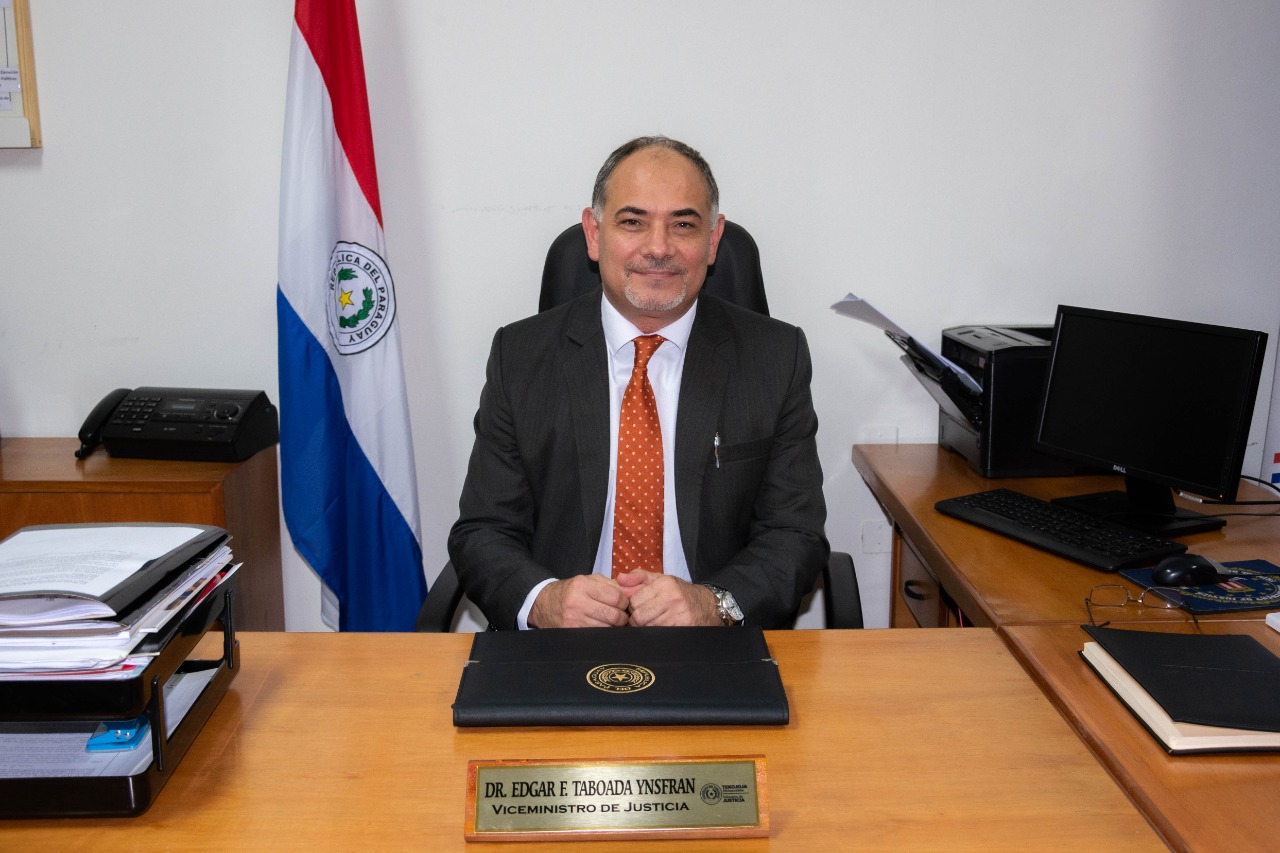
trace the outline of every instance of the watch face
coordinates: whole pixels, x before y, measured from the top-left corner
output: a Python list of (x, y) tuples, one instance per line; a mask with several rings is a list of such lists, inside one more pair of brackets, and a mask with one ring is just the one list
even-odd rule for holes
[(739, 623), (743, 621), (743, 614), (731, 593), (725, 591), (717, 595), (722, 617), (726, 622)]
[(741, 624), (745, 619), (742, 612), (731, 592), (723, 588), (710, 584), (704, 585), (711, 590), (716, 597), (718, 614), (724, 624), (729, 625)]

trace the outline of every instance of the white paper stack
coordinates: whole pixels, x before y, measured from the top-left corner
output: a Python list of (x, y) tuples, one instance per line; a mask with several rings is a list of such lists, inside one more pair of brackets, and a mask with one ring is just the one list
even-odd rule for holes
[(155, 585), (148, 588), (130, 581), (205, 534), (206, 528), (174, 525), (89, 525), (27, 528), (0, 542), (0, 678), (121, 678), (136, 673), (154, 654), (134, 653), (147, 636), (160, 630), (193, 602), (224, 582), (239, 566), (229, 567), (233, 554), (226, 541), (205, 556), (171, 572), (157, 575)]

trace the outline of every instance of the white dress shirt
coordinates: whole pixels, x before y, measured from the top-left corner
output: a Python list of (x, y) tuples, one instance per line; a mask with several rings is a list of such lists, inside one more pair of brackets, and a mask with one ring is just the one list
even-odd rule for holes
[[(648, 361), (647, 372), (655, 396), (662, 436), (664, 467), (664, 517), (663, 560), (664, 572), (687, 581), (691, 580), (682, 544), (676, 512), (674, 461), (677, 409), (683, 368), (688, 342), (696, 312), (696, 301), (683, 316), (655, 333), (666, 339)], [(610, 392), (610, 462), (608, 488), (603, 524), (593, 572), (607, 576), (612, 575), (612, 545), (619, 422), (622, 399), (634, 368), (634, 338), (644, 334), (614, 308), (607, 298), (602, 298), (602, 322), (609, 362)], [(518, 629), (528, 629), (527, 619), (537, 595), (552, 580), (546, 580), (535, 586), (527, 596), (517, 618)]]

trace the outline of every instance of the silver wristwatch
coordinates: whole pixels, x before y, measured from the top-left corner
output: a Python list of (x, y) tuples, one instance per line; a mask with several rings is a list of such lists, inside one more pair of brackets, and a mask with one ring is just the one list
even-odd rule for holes
[(734, 626), (741, 625), (744, 621), (744, 616), (732, 593), (726, 589), (710, 584), (703, 584), (715, 595), (717, 602), (717, 611), (723, 624), (727, 626)]

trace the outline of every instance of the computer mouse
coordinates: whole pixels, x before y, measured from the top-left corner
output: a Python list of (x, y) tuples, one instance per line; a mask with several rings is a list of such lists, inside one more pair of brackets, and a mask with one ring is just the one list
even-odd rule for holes
[(1194, 586), (1215, 583), (1221, 580), (1220, 567), (1217, 563), (1201, 555), (1187, 553), (1167, 557), (1159, 563), (1153, 575), (1153, 583), (1165, 586)]

